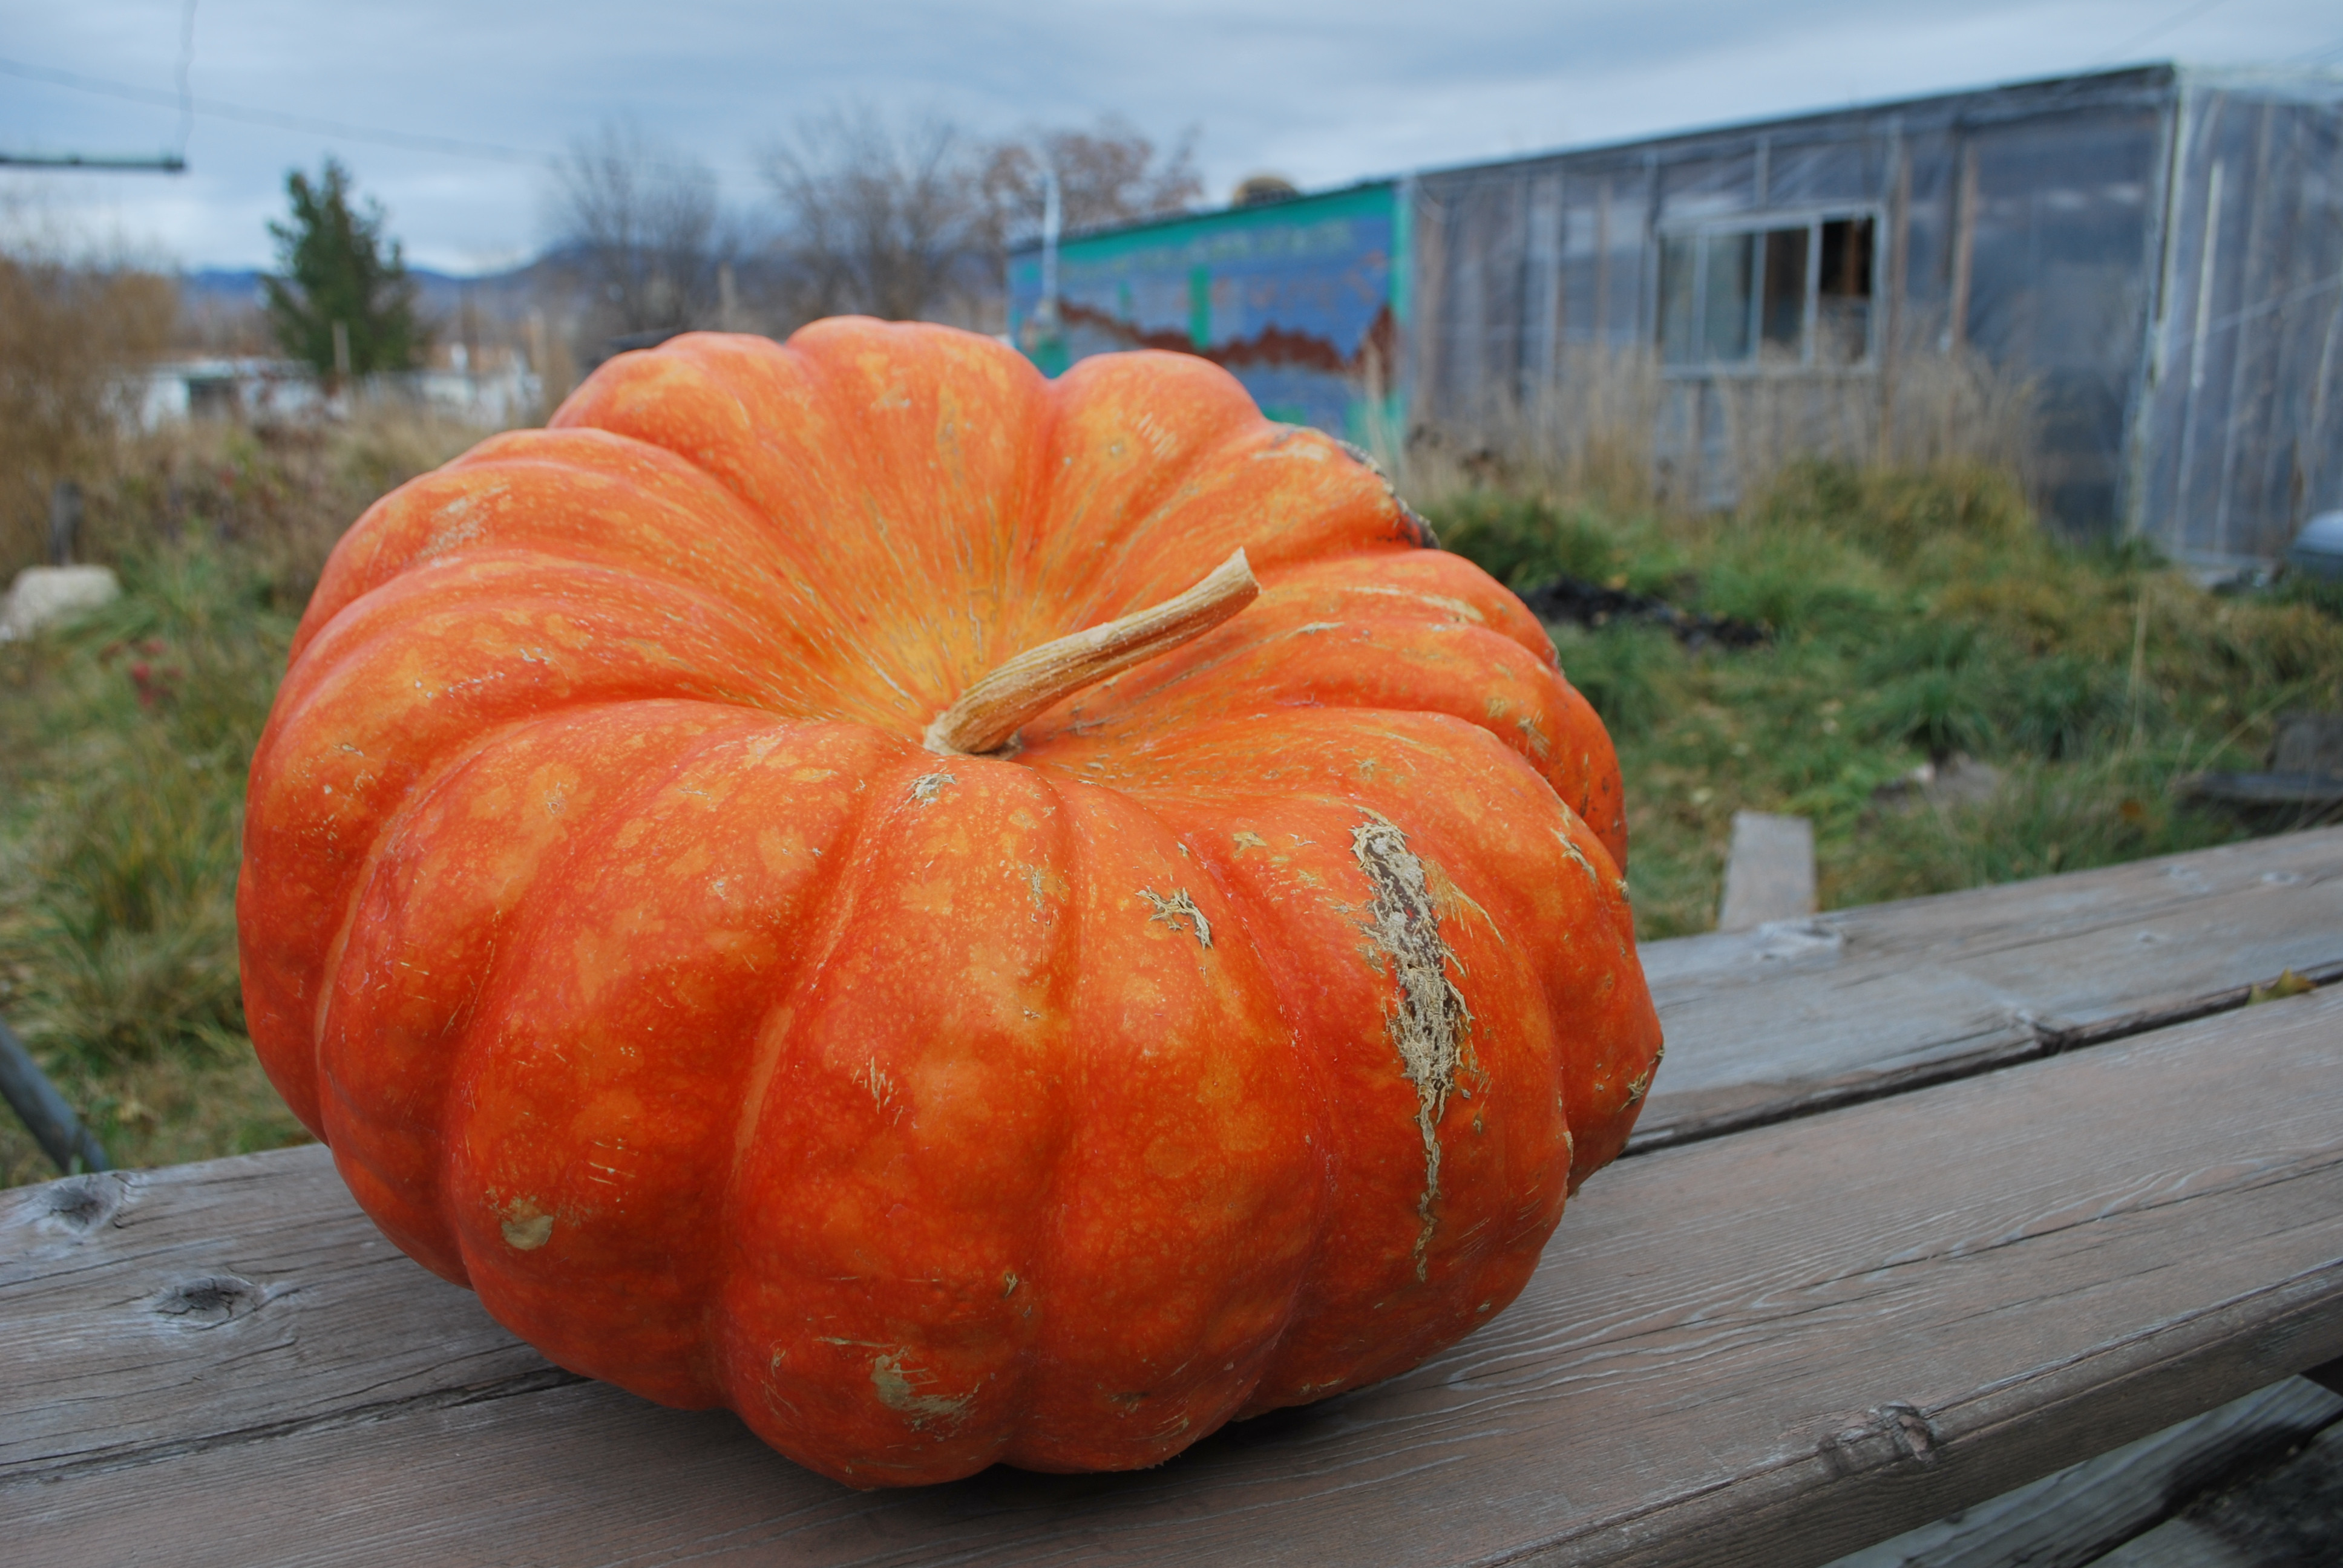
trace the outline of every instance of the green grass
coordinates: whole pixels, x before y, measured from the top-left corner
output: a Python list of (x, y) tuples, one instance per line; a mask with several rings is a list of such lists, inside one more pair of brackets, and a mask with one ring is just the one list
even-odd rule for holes
[[(134, 1163), (282, 1142), (299, 1131), (264, 1094), (244, 1031), (232, 911), (245, 773), (285, 656), (293, 619), (269, 606), (269, 588), (229, 550), (183, 543), (124, 558), (122, 599), (62, 630), (0, 649), (0, 745), (8, 804), (0, 828), (0, 1010), (119, 1161)], [(47, 1173), (21, 1129), (9, 1124), (0, 1150), (8, 1177), (20, 1181)]]
[[(276, 1146), (307, 1137), (265, 1081), (244, 1030), (233, 907), (246, 770), (282, 671), (293, 628), (331, 542), (375, 494), (453, 454), (478, 433), (394, 417), (327, 433), (196, 427), (132, 447), (92, 493), (89, 542), (123, 580), (122, 598), (71, 624), (0, 648), (0, 1012), (120, 1165), (149, 1165)], [(39, 1181), (55, 1172), (14, 1118), (0, 1112), (0, 1182)]]
[[(2217, 597), (2142, 550), (2066, 547), (2039, 528), (2012, 482), (1986, 469), (1881, 475), (1807, 464), (1734, 517), (1615, 516), (1485, 489), (1432, 499), (1425, 508), (1445, 541), (1518, 588), (1562, 571), (1663, 595), (1689, 609), (1764, 621), (1775, 634), (1770, 648), (1688, 653), (1651, 626), (1550, 627), (1565, 670), (1604, 716), (1620, 749), (1633, 845), (1629, 877), (1644, 936), (1696, 933), (1712, 926), (1734, 811), (1794, 812), (1815, 820), (1821, 900), (1834, 908), (2070, 870), (2208, 845), (2293, 822), (2244, 819), (2179, 798), (2175, 779), (2197, 769), (2261, 766), (2278, 712), (2343, 706), (2343, 608), (2333, 591), (2300, 582), (2253, 596)], [(1958, 752), (1990, 761), (2006, 778), (1991, 799), (1941, 809), (1882, 793), (1923, 763)]]
[[(1845, 906), (2066, 870), (2217, 842), (2269, 827), (2187, 803), (2172, 789), (2185, 771), (2258, 765), (2280, 711), (2343, 704), (2343, 595), (2300, 582), (2235, 598), (2207, 594), (2142, 551), (2072, 549), (2044, 536), (2008, 481), (1986, 471), (1884, 476), (1813, 466), (1734, 517), (1694, 518), (1623, 513), (1484, 489), (1434, 498), (1428, 508), (1445, 541), (1523, 588), (1561, 570), (1772, 627), (1771, 647), (1691, 653), (1651, 624), (1551, 628), (1566, 670), (1612, 726), (1626, 778), (1638, 926), (1647, 937), (1702, 931), (1713, 921), (1732, 813), (1743, 807), (1813, 818), (1825, 903)], [(305, 1136), (264, 1081), (243, 1031), (232, 917), (243, 783), (296, 620), (329, 541), (373, 492), (459, 446), (456, 438), (356, 433), (336, 447), (229, 431), (156, 454), (96, 493), (95, 523), (126, 588), (123, 599), (71, 627), (0, 649), (0, 1010), (121, 1164), (155, 1164), (275, 1146)], [(1877, 794), (1932, 755), (1958, 749), (1992, 760), (2007, 781), (1989, 801), (1946, 809), (1886, 804)], [(0, 1117), (0, 1181), (21, 1183), (53, 1172), (14, 1120)]]

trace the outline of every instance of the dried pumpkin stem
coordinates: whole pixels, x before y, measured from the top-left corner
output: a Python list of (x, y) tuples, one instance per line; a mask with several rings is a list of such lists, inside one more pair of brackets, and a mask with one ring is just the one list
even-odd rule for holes
[(1022, 725), (1072, 693), (1203, 635), (1244, 608), (1261, 591), (1242, 548), (1193, 588), (1156, 606), (1021, 652), (977, 680), (930, 724), (924, 738), (928, 750), (948, 755), (981, 754), (1001, 749)]

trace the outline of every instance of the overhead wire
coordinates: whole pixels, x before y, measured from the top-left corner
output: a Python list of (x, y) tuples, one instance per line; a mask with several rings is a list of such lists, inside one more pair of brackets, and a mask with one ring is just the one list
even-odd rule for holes
[[(395, 129), (283, 112), (193, 95), (187, 79), (191, 66), (194, 0), (186, 0), (178, 87), (169, 92), (0, 56), (0, 75), (43, 82), (81, 92), (180, 109), (182, 157), (195, 116), (199, 116), (350, 141), (367, 142), (425, 152), (561, 171), (570, 160), (566, 155), (502, 144)], [(652, 160), (650, 166), (679, 173), (696, 173), (706, 166)]]
[(550, 166), (559, 162), (556, 155), (512, 146), (295, 115), (196, 96), (185, 91), (167, 92), (0, 57), (0, 74), (130, 101), (183, 109), (184, 113), (356, 141), (366, 141), (454, 156), (536, 166)]
[(2182, 7), (2161, 21), (2128, 39), (2100, 58), (2093, 67), (2117, 64), (2129, 57), (2132, 51), (2201, 16), (2219, 5), (2227, 4), (2228, 0), (2193, 0), (2192, 4)]

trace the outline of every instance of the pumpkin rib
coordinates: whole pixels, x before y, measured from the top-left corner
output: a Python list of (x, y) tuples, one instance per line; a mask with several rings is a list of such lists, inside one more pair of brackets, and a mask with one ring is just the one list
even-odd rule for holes
[(1312, 598), (1324, 616), (1348, 620), (1395, 619), (1473, 626), (1504, 636), (1552, 670), (1559, 668), (1552, 638), (1514, 596), (1470, 559), (1436, 548), (1383, 548), (1291, 564), (1265, 576), (1267, 587), (1279, 595)]
[(444, 468), (402, 487), (368, 508), (336, 547), (295, 638), (289, 662), (297, 660), (316, 631), (363, 593), (464, 546), (520, 543), (550, 558), (612, 565), (622, 561), (697, 588), (705, 583), (674, 568), (680, 559), (723, 578), (747, 569), (762, 584), (785, 589), (792, 615), (826, 622), (839, 634), (845, 627), (805, 581), (803, 541), (776, 530), (688, 460), (662, 447), (594, 429), (509, 431)]
[(1615, 792), (1597, 789), (1610, 749), (1590, 709), (1556, 676), (1504, 637), (1481, 628), (1393, 619), (1355, 625), (1295, 620), (1305, 610), (1288, 603), (1257, 618), (1250, 612), (1223, 628), (1138, 670), (1113, 689), (1063, 702), (1026, 731), (1028, 749), (1037, 757), (1124, 749), (1237, 714), (1297, 707), (1444, 713), (1486, 730), (1524, 759), (1582, 816), (1596, 816), (1597, 829), (1617, 860), (1626, 850)]
[(729, 1201), (728, 1246), (736, 1261), (725, 1291), (725, 1358), (742, 1413), (768, 1442), (843, 1481), (870, 1485), (878, 1468), (901, 1480), (938, 1479), (990, 1463), (1019, 1420), (1033, 1307), (1051, 1292), (1032, 1237), (1057, 1201), (1053, 1177), (1070, 1121), (1048, 1069), (1068, 1047), (1063, 1002), (1067, 836), (1046, 780), (1011, 763), (912, 754), (875, 775), (855, 847), (823, 916), (824, 962), (802, 973), (761, 1043), (773, 1063), (749, 1099), (755, 1124)]
[[(1598, 839), (1525, 760), (1484, 729), (1441, 714), (1329, 709), (1230, 719), (1197, 727), (1143, 759), (1146, 765), (1099, 780), (1170, 811), (1193, 811), (1248, 801), (1322, 794), (1370, 803), (1403, 826), (1448, 802), (1513, 798), (1510, 817), (1537, 823), (1541, 799), (1551, 808), (1543, 834), (1517, 834), (1505, 853), (1516, 886), (1542, 889), (1567, 903), (1508, 923), (1607, 936), (1584, 976), (1556, 976), (1550, 1006), (1571, 1000), (1577, 1013), (1629, 1006), (1594, 1037), (1585, 1070), (1569, 1083), (1574, 1152), (1570, 1171), (1574, 1186), (1617, 1154), (1655, 1066), (1660, 1030), (1640, 978), (1623, 878)], [(1403, 781), (1399, 767), (1438, 769), (1437, 787)], [(1352, 763), (1363, 757), (1378, 763), (1365, 777)]]
[[(274, 943), (247, 923), (244, 928), (245, 978), (264, 1015), (298, 997), (315, 1004), (316, 955), (347, 912), (350, 879), (386, 812), (449, 748), (468, 744), (477, 732), (560, 706), (663, 698), (738, 699), (701, 669), (730, 662), (750, 690), (763, 678), (757, 658), (673, 622), (656, 661), (629, 636), (580, 637), (593, 621), (582, 609), (586, 584), (618, 588), (617, 575), (573, 568), (568, 598), (546, 597), (546, 579), (561, 574), (524, 571), (508, 563), (488, 573), (458, 565), (402, 578), (353, 605), (289, 674), (254, 760), (246, 872), (256, 900), (279, 908)], [(518, 578), (535, 589), (492, 616), (463, 600), (483, 601)], [(533, 626), (513, 624), (516, 605), (537, 605)], [(285, 868), (303, 864), (307, 887), (286, 880)], [(434, 650), (433, 662), (416, 664), (417, 643)], [(329, 885), (316, 886), (317, 870), (327, 870)], [(777, 692), (758, 708), (780, 707)], [(663, 593), (667, 606), (689, 603)]]
[[(991, 486), (964, 486), (965, 523), (980, 514), (990, 517), (990, 544), (976, 569), (960, 569), (980, 529), (952, 527), (949, 548), (904, 557), (899, 548), (934, 533), (946, 505), (884, 507), (880, 499), (928, 465), (865, 460), (886, 447), (899, 409), (919, 407), (910, 391), (879, 387), (876, 400), (850, 397), (870, 388), (860, 337), (879, 336), (910, 362), (984, 367), (997, 386), (1015, 388), (1027, 421), (1048, 397), (1048, 384), (1014, 353), (983, 338), (952, 342), (905, 327), (851, 322), (850, 331), (818, 323), (782, 345), (710, 334), (684, 334), (653, 353), (620, 356), (564, 404), (554, 425), (603, 428), (665, 447), (695, 463), (779, 531), (793, 530), (804, 518), (825, 518), (824, 549), (809, 558), (818, 590), (843, 617), (872, 623), (874, 649), (889, 643), (920, 657), (924, 667), (896, 669), (924, 721), (995, 660), (953, 618), (900, 618), (900, 602), (881, 590), (902, 580), (928, 583), (940, 598), (1014, 604), (1019, 587), (1005, 567), (1015, 556), (1017, 518), (1002, 519)], [(985, 408), (982, 434), (1018, 426), (1018, 408)], [(1039, 457), (1028, 447), (1003, 459), (1010, 472), (1039, 469)], [(837, 418), (822, 404), (822, 398), (863, 410), (859, 419)], [(1012, 494), (1030, 488), (1031, 477), (1007, 483)]]
[[(1029, 512), (1019, 589), (1027, 604), (1064, 608), (1029, 618), (1018, 628), (1030, 645), (1064, 630), (1098, 623), (1176, 593), (1246, 540), (1237, 540), (1217, 552), (1204, 550), (1184, 579), (1155, 592), (1152, 582), (1120, 583), (1117, 566), (1175, 507), (1191, 477), (1259, 422), (1247, 397), (1220, 368), (1189, 356), (1146, 356), (1145, 368), (1154, 372), (1146, 399), (1127, 403), (1118, 398), (1129, 366), (1099, 357), (1084, 360), (1045, 386), (1052, 417), (1041, 437), (1041, 484)], [(1091, 520), (1102, 513), (1111, 522), (1104, 528)]]
[[(419, 635), (407, 621), (433, 615), (471, 619), (484, 631), (512, 623), (515, 608), (543, 607), (546, 614), (574, 624), (579, 608), (594, 610), (603, 636), (651, 654), (659, 639), (694, 636), (700, 647), (659, 650), (659, 664), (683, 668), (693, 653), (719, 655), (731, 685), (707, 687), (719, 699), (792, 718), (815, 719), (844, 710), (850, 719), (900, 731), (909, 716), (895, 703), (880, 703), (875, 689), (838, 678), (865, 650), (821, 648), (795, 635), (796, 628), (757, 613), (730, 596), (689, 583), (513, 547), (468, 552), (413, 568), (354, 601), (335, 626), (350, 629), (325, 649), (324, 666), (347, 666), (364, 656), (359, 638), (414, 643)], [(800, 685), (783, 684), (782, 671), (802, 670)], [(534, 662), (545, 652), (540, 648), (514, 655)], [(548, 625), (542, 635), (560, 636), (559, 628)], [(293, 699), (301, 702), (307, 692), (297, 685)]]
[[(900, 742), (857, 726), (791, 724), (769, 719), (713, 732), (610, 797), (608, 809), (570, 839), (566, 857), (576, 874), (541, 876), (514, 920), (513, 958), (495, 978), (481, 1026), (466, 1032), (449, 1087), (444, 1181), (456, 1201), (454, 1232), (475, 1287), (493, 1312), (561, 1363), (673, 1405), (714, 1403), (723, 1383), (700, 1323), (724, 1287), (728, 1164), (752, 1046), (805, 955), (786, 939), (838, 879), (825, 852), (850, 835), (875, 759), (900, 755)], [(795, 844), (769, 841), (778, 821)]]
[[(1359, 929), (1367, 892), (1346, 852), (1345, 828), (1367, 819), (1353, 802), (1302, 799), (1268, 802), (1262, 814), (1232, 813), (1245, 827), (1232, 842), (1226, 831), (1193, 830), (1199, 859), (1231, 890), (1232, 902), (1261, 911), (1254, 930), (1326, 1105), (1340, 1101), (1351, 1113), (1338, 1122), (1322, 1115), (1317, 1131), (1328, 1197), (1307, 1272), (1275, 1342), (1240, 1408), (1254, 1412), (1327, 1394), (1344, 1385), (1361, 1337), (1405, 1358), (1431, 1334), (1422, 1316), (1452, 1293), (1460, 1220), (1453, 1179), (1443, 1191), (1419, 1141), (1420, 1082), (1408, 1082), (1395, 1033), (1409, 1000), (1383, 955), (1381, 968), (1362, 960), (1374, 940)], [(1276, 848), (1289, 849), (1292, 881), (1247, 876)], [(1344, 1374), (1316, 1377), (1331, 1341)], [(1460, 1077), (1470, 1065), (1469, 1040), (1454, 1068)], [(1455, 1143), (1443, 1119), (1442, 1146)], [(1322, 852), (1305, 860), (1304, 841)]]
[[(1243, 547), (1265, 582), (1290, 566), (1331, 556), (1355, 554), (1382, 544), (1397, 549), (1413, 544), (1411, 526), (1372, 473), (1360, 468), (1318, 432), (1272, 427), (1256, 420), (1232, 422), (1218, 443), (1193, 455), (1190, 468), (1214, 476), (1218, 483), (1174, 489), (1163, 503), (1133, 519), (1091, 565), (1090, 594), (1070, 593), (1066, 598), (1077, 618), (1103, 619), (1169, 596), (1193, 582), (1230, 551)], [(1227, 383), (1218, 389), (1242, 401), (1242, 387), (1215, 367), (1206, 367)], [(1284, 482), (1297, 473), (1311, 485)]]
[(1029, 1419), (1006, 1459), (1043, 1470), (1125, 1468), (1159, 1462), (1240, 1409), (1266, 1363), (1308, 1269), (1324, 1194), (1323, 1167), (1307, 1138), (1322, 1115), (1302, 1078), (1282, 996), (1218, 890), (1169, 828), (1131, 798), (1061, 779), (1054, 784), (1071, 819), (1082, 954), (1070, 1030), (1079, 1085), (1073, 1137), (1056, 1180), (1079, 1196), (1051, 1211), (1043, 1296), (1037, 1384)]
[[(539, 887), (574, 864), (580, 839), (639, 796), (599, 788), (565, 758), (571, 745), (655, 777), (719, 738), (771, 722), (755, 712), (705, 704), (609, 705), (507, 725), (418, 788), (377, 835), (366, 870), (357, 880), (343, 933), (329, 951), (309, 1059), (318, 1082), (336, 1086), (322, 1101), (320, 1127), (347, 1180), (361, 1166), (367, 1181), (397, 1195), (387, 1212), (368, 1205), (396, 1241), (444, 1276), (468, 1284), (439, 1162), (419, 1148), (398, 1159), (402, 1126), (442, 1127), (468, 1034), (483, 994), (493, 988)], [(403, 1125), (375, 1126), (383, 1106), (407, 1107)], [(445, 847), (468, 836), (477, 851), (459, 856)], [(478, 827), (484, 815), (498, 824), (493, 835)], [(432, 976), (447, 987), (433, 1003)], [(436, 850), (417, 863), (418, 846)]]

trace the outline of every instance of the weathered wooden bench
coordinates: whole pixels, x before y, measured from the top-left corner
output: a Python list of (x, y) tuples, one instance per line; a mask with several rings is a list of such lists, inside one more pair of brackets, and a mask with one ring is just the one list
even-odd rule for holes
[(1070, 1479), (1002, 1471), (916, 1493), (853, 1493), (762, 1449), (729, 1414), (673, 1412), (554, 1369), (375, 1235), (316, 1148), (0, 1193), (0, 1556), (15, 1563), (843, 1563), (1113, 1562), (1824, 1563), (2343, 1356), (2343, 986), (2248, 1007), (2250, 989), (2280, 974), (2343, 978), (2343, 829), (1647, 948), (1671, 1049), (1632, 1152), (1574, 1199), (1537, 1277), (1509, 1313), (1431, 1363), (1379, 1387), (1232, 1427), (1155, 1472)]

